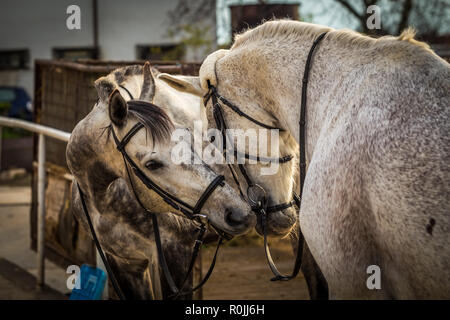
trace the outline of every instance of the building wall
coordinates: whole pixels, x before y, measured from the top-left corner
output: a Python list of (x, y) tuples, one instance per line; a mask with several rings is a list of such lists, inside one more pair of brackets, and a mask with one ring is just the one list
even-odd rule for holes
[[(32, 96), (33, 86), (34, 59), (48, 59), (52, 58), (52, 47), (59, 47), (82, 46), (90, 46), (93, 44), (92, 31), (92, 19), (91, 0), (60, 0), (56, 1), (48, 0), (31, 1), (23, 0), (16, 0), (12, 1), (2, 1), (0, 13), (0, 50), (19, 49), (28, 49), (30, 53), (30, 61), (29, 65), (30, 69), (17, 71), (0, 71), (0, 84), (15, 85), (25, 87), (28, 93)], [(66, 8), (72, 4), (78, 4), (81, 8), (81, 30), (68, 30), (66, 26)], [(89, 7), (89, 10), (82, 9)]]
[(116, 1), (101, 0), (98, 5), (99, 19), (99, 43), (101, 50), (101, 57), (110, 60), (131, 60), (136, 59), (136, 44), (163, 44), (172, 43), (173, 39), (168, 39), (165, 34), (169, 26), (167, 23), (167, 12), (175, 7), (177, 0), (151, 1), (134, 0)]
[[(93, 27), (92, 0), (42, 0), (36, 1), (20, 0), (2, 1), (0, 13), (0, 50), (19, 49), (28, 49), (30, 53), (30, 66), (29, 70), (11, 71), (0, 71), (0, 85), (15, 85), (24, 87), (32, 97), (34, 64), (34, 59), (52, 59), (52, 48), (88, 47), (94, 45)], [(136, 60), (136, 45), (143, 44), (151, 44), (155, 45), (173, 43), (178, 40), (166, 37), (167, 30), (169, 26), (167, 13), (176, 7), (178, 0), (98, 0), (98, 39), (101, 59), (114, 60)], [(77, 4), (81, 10), (81, 30), (68, 30), (66, 26), (66, 20), (69, 16), (66, 12), (67, 6)], [(215, 36), (215, 16), (211, 14), (211, 21), (205, 21), (214, 25), (211, 31)], [(193, 57), (188, 50), (185, 59), (190, 61)]]

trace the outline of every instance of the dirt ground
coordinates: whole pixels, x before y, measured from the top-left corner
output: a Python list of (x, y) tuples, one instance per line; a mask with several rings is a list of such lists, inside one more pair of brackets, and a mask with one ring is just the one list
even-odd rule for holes
[[(46, 283), (55, 290), (44, 292), (35, 292), (36, 257), (36, 253), (30, 250), (29, 217), (30, 189), (25, 182), (12, 185), (0, 185), (0, 299), (61, 299), (68, 291), (65, 284), (67, 277), (66, 271), (46, 260)], [(266, 261), (261, 238), (255, 235), (251, 235), (236, 239), (221, 248), (219, 254), (215, 269), (208, 282), (203, 288), (203, 299), (221, 299), (225, 300), (244, 299), (309, 299), (306, 283), (301, 273), (297, 278), (290, 281), (276, 282), (269, 281), (272, 275)], [(272, 248), (272, 254), (280, 270), (284, 273), (291, 272), (294, 262), (294, 258), (290, 244), (287, 240), (271, 240)], [(209, 267), (215, 249), (215, 245), (210, 245), (202, 250), (202, 259), (203, 275)]]
[(0, 299), (58, 299), (63, 298), (59, 292), (63, 294), (68, 292), (65, 282), (67, 278), (66, 271), (46, 259), (45, 266), (46, 272), (45, 276), (48, 287), (39, 293), (35, 289), (35, 277), (37, 273), (36, 263), (37, 261), (36, 253), (30, 249), (30, 229), (29, 220), (31, 195), (31, 191), (29, 177), (8, 182), (9, 183), (0, 182)]
[(67, 297), (61, 293), (47, 286), (45, 286), (39, 290), (36, 290), (36, 278), (31, 274), (25, 270), (3, 258), (0, 258), (0, 300), (60, 300), (67, 299)]
[[(213, 273), (208, 281), (203, 288), (203, 299), (207, 300), (218, 299), (230, 300), (241, 299), (284, 300), (304, 300), (309, 298), (306, 282), (301, 272), (295, 279), (288, 281), (281, 281), (273, 282), (269, 280), (273, 276), (267, 264), (262, 244), (253, 244), (236, 247), (225, 247), (220, 249), (219, 256)], [(287, 240), (273, 241), (273, 245), (272, 255), (278, 267), (281, 272), (287, 274), (292, 271), (294, 260), (291, 247)], [(209, 246), (203, 253), (202, 260), (203, 274), (205, 274), (208, 268), (214, 253), (215, 248)]]

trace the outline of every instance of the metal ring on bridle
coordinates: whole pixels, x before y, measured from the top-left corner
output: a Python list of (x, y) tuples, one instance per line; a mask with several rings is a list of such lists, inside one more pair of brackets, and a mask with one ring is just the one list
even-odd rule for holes
[[(261, 200), (266, 198), (266, 193), (265, 189), (261, 186), (257, 184), (251, 184), (253, 185), (249, 185), (247, 189), (247, 195), (248, 199), (251, 203), (252, 206), (255, 206), (259, 204)], [(256, 192), (250, 192), (253, 190), (259, 190), (260, 195), (262, 192), (262, 196), (261, 197), (257, 197), (254, 195), (258, 195), (258, 191)]]
[(193, 220), (197, 221), (199, 223), (204, 225), (208, 225), (209, 224), (209, 220), (207, 216), (203, 214), (195, 214), (193, 215), (192, 216)]

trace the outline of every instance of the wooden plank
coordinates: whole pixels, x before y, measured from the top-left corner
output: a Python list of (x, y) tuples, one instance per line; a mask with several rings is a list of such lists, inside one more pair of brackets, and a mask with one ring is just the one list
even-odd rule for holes
[[(72, 213), (70, 201), (71, 191), (71, 184), (74, 177), (64, 168), (50, 163), (46, 163), (46, 173), (47, 177), (46, 190), (46, 225), (45, 238), (46, 248), (52, 261), (64, 268), (71, 264), (76, 264), (80, 265), (86, 263), (96, 265), (95, 250), (91, 238), (84, 229), (79, 227), (78, 223)], [(36, 234), (35, 229), (32, 235), (32, 249), (36, 251)], [(34, 163), (35, 169), (38, 164)]]

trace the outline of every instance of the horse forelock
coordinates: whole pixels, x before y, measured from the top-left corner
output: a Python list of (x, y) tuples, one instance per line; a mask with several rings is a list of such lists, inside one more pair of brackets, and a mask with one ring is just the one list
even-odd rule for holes
[(128, 103), (129, 113), (134, 116), (137, 120), (143, 124), (147, 131), (150, 135), (152, 139), (153, 144), (156, 142), (163, 143), (170, 139), (171, 134), (174, 129), (174, 125), (172, 121), (166, 112), (160, 107), (148, 102), (140, 100), (129, 100)]

